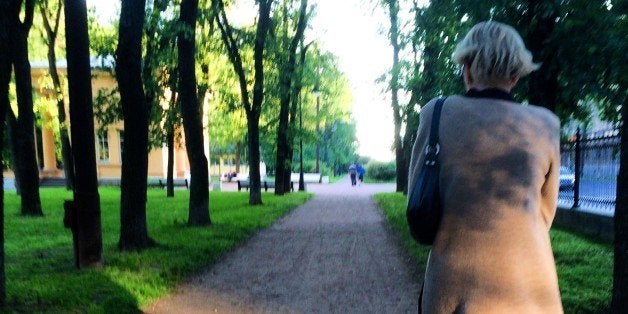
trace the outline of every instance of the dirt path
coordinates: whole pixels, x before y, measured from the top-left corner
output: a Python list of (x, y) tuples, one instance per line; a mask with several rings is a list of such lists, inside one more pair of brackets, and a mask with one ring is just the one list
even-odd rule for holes
[(375, 192), (395, 190), (393, 185), (366, 185), (351, 187), (347, 179), (332, 185), (308, 185), (308, 190), (316, 194), (314, 198), (254, 237), (205, 272), (183, 284), (175, 293), (162, 299), (145, 309), (149, 313), (370, 313), (397, 313), (416, 312), (417, 297), (419, 289), (417, 274), (386, 227), (384, 218), (371, 196)]

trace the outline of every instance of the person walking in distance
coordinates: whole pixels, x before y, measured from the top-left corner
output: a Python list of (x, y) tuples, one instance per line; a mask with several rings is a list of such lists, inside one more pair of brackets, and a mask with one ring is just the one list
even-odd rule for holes
[(365, 170), (364, 167), (360, 164), (359, 163), (356, 167), (356, 169), (358, 177), (358, 185), (360, 185), (363, 183), (364, 179)]
[(356, 185), (357, 167), (355, 163), (352, 163), (349, 167), (349, 172), (351, 181), (351, 185), (354, 186)]
[[(491, 21), (475, 25), (458, 45), (453, 55), (453, 61), (461, 66), (467, 93), (447, 97), (442, 107), (439, 130), (440, 193), (442, 208), (442, 218), (429, 255), (419, 307), (421, 313), (563, 313), (549, 231), (555, 215), (559, 184), (560, 154), (559, 144), (560, 122), (556, 115), (544, 108), (532, 105), (522, 105), (513, 99), (510, 92), (519, 79), (538, 68), (516, 30), (502, 23)], [(436, 98), (425, 105), (421, 111), (420, 124), (412, 155), (409, 174), (409, 190), (414, 189), (425, 154), (433, 111), (436, 103)]]

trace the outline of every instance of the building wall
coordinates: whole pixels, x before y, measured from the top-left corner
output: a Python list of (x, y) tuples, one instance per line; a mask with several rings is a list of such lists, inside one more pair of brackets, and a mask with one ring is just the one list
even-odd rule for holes
[[(108, 158), (100, 158), (100, 145), (98, 137), (98, 125), (95, 121), (95, 135), (94, 143), (96, 148), (97, 162), (97, 172), (99, 178), (120, 178), (122, 162), (121, 157), (121, 133), (124, 129), (124, 123), (120, 121), (110, 126), (105, 131), (108, 147)], [(167, 150), (165, 147), (151, 150), (148, 157), (148, 176), (165, 178), (167, 174)], [(96, 70), (92, 71), (92, 94), (95, 99), (100, 90), (113, 90), (116, 86), (117, 82), (108, 72)], [(174, 178), (182, 178), (189, 175), (189, 166), (184, 145), (179, 145), (175, 152), (175, 165)], [(34, 91), (41, 94), (44, 92), (39, 85), (42, 77), (48, 73), (48, 66), (32, 66), (32, 78)], [(61, 76), (66, 76), (66, 68), (58, 65), (58, 70)], [(66, 97), (66, 115), (69, 119), (69, 111), (68, 100)]]

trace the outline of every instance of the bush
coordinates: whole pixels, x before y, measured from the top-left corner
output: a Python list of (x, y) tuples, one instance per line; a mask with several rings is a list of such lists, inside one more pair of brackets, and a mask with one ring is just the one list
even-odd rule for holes
[(366, 175), (370, 178), (375, 180), (388, 181), (393, 180), (396, 176), (396, 167), (394, 161), (386, 162), (370, 161), (366, 166)]

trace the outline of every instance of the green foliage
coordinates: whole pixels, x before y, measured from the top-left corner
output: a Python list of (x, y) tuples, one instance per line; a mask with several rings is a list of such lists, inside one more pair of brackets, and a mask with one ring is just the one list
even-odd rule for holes
[[(422, 105), (430, 99), (439, 95), (457, 93), (463, 91), (459, 68), (451, 62), (450, 57), (455, 46), (475, 23), (485, 20), (495, 20), (511, 25), (517, 29), (534, 55), (534, 60), (543, 64), (542, 76), (555, 76), (557, 83), (555, 98), (549, 88), (544, 100), (555, 106), (556, 112), (563, 120), (570, 119), (587, 120), (591, 110), (590, 103), (600, 108), (604, 119), (618, 122), (620, 105), (625, 103), (628, 97), (628, 77), (624, 53), (627, 43), (623, 38), (628, 30), (627, 20), (618, 2), (577, 0), (568, 1), (546, 0), (530, 2), (497, 0), (480, 2), (467, 0), (433, 1), (426, 7), (415, 6), (413, 10), (415, 28), (404, 36), (411, 44), (413, 53), (406, 62), (413, 64), (414, 72), (406, 71), (403, 81), (412, 94), (410, 106)], [(516, 100), (524, 101), (539, 93), (531, 82), (532, 78), (524, 78), (514, 90)], [(534, 42), (543, 36), (548, 37), (541, 44)]]
[(118, 251), (120, 190), (116, 188), (100, 188), (105, 269), (81, 271), (74, 269), (71, 231), (63, 228), (63, 199), (72, 199), (72, 194), (64, 189), (50, 188), (41, 190), (42, 205), (46, 216), (42, 218), (28, 218), (19, 215), (19, 198), (12, 191), (5, 194), (7, 306), (3, 308), (2, 312), (109, 313), (139, 313), (141, 308), (157, 298), (173, 291), (184, 278), (203, 269), (261, 229), (268, 227), (271, 223), (308, 199), (311, 195), (303, 193), (294, 193), (281, 197), (276, 197), (270, 193), (264, 195), (265, 203), (253, 209), (248, 206), (248, 193), (211, 192), (213, 225), (205, 228), (187, 227), (189, 192), (178, 190), (176, 198), (167, 198), (163, 190), (150, 189), (148, 193), (147, 214), (149, 233), (159, 243), (158, 247), (135, 253), (122, 253)]
[[(554, 253), (563, 305), (566, 313), (607, 313), (609, 308), (611, 297), (613, 261), (613, 251), (611, 245), (607, 243), (602, 243), (568, 231), (554, 228), (550, 232), (550, 236)], [(405, 211), (407, 201), (405, 196), (400, 193), (381, 193), (374, 196), (383, 210), (389, 223), (407, 251), (413, 257), (413, 261), (424, 271), (430, 247), (418, 245), (412, 238), (408, 229)]]
[(365, 167), (366, 172), (365, 177), (376, 180), (383, 181), (388, 181), (393, 180), (396, 176), (396, 166), (394, 161), (387, 162), (371, 161)]

